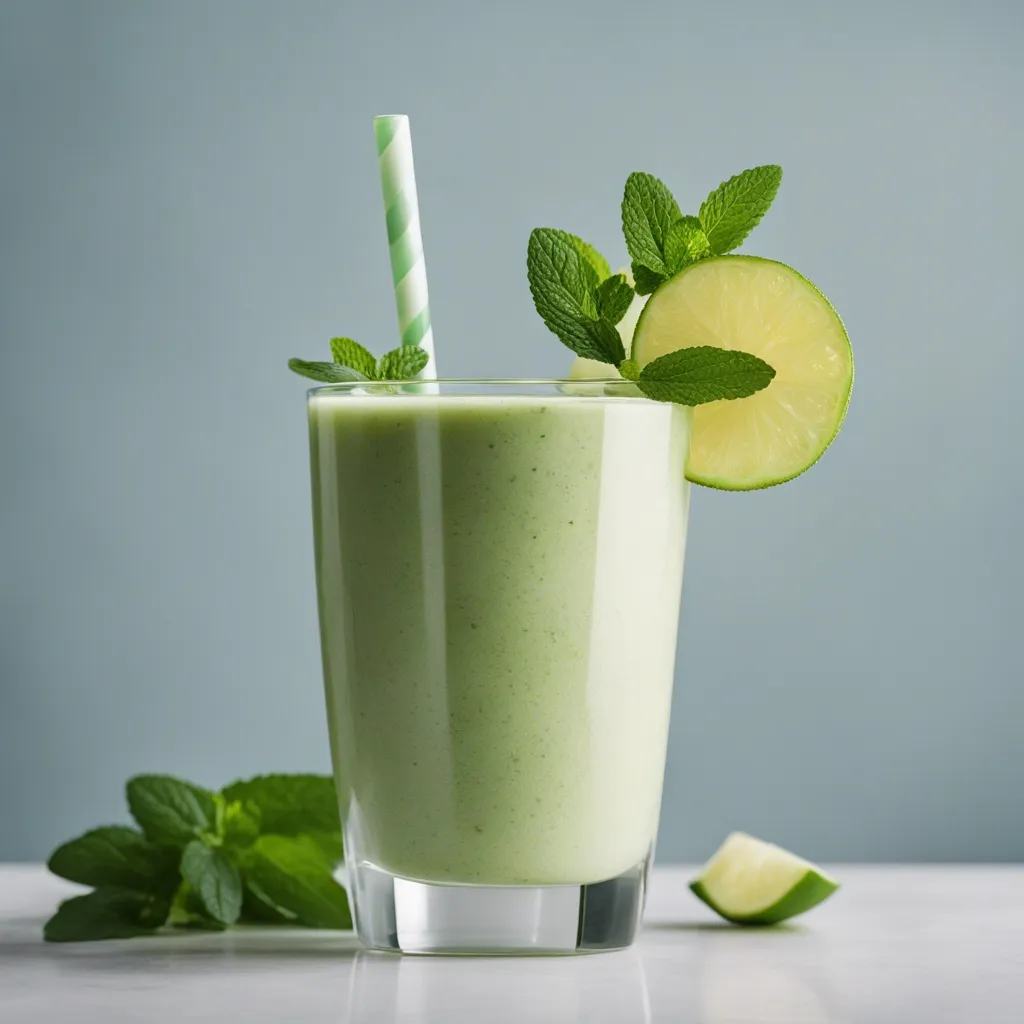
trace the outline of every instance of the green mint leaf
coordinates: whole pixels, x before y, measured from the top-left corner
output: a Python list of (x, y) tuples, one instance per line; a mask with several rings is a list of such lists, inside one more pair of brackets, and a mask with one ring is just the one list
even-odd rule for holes
[(697, 217), (686, 216), (671, 226), (665, 240), (665, 258), (669, 273), (674, 274), (687, 265), (711, 255), (709, 242)]
[(314, 844), (304, 841), (304, 837), (290, 837), (278, 835), (263, 835), (242, 856), (246, 883), (255, 889), (270, 905), (293, 914), (299, 922), (310, 927), (346, 929), (351, 928), (351, 916), (345, 890), (332, 876), (329, 864)]
[(326, 362), (308, 361), (296, 358), (288, 360), (288, 367), (297, 374), (322, 383), (344, 383), (361, 381), (367, 379), (363, 374), (349, 367), (332, 362)]
[(113, 886), (155, 893), (172, 893), (178, 884), (177, 854), (174, 849), (152, 843), (138, 830), (125, 826), (107, 826), (92, 830), (58, 847), (47, 862), (49, 870), (60, 877), (89, 886)]
[(625, 314), (632, 302), (635, 293), (623, 274), (617, 274), (608, 277), (600, 283), (595, 296), (597, 311), (600, 317), (613, 325), (618, 324)]
[(574, 234), (567, 233), (569, 237), (579, 253), (595, 272), (599, 283), (611, 276), (611, 270), (607, 261), (593, 246)]
[(229, 802), (240, 801), (244, 804), (249, 803), (259, 811), (261, 832), (293, 836), (308, 832), (323, 832), (340, 834), (341, 827), (338, 801), (332, 776), (312, 774), (274, 774), (236, 781), (223, 789), (222, 794)]
[(699, 219), (713, 254), (717, 255), (726, 253), (738, 247), (766, 213), (778, 191), (782, 176), (782, 168), (777, 165), (765, 165), (746, 170), (724, 182), (707, 196), (699, 211)]
[(217, 811), (214, 794), (170, 775), (140, 775), (129, 780), (126, 787), (129, 810), (149, 840), (154, 842), (184, 845), (197, 836), (216, 833)]
[(151, 933), (166, 922), (169, 910), (169, 901), (165, 898), (113, 887), (98, 887), (93, 892), (64, 901), (44, 926), (44, 939), (49, 942), (73, 942), (128, 938)]
[(279, 925), (296, 923), (297, 915), (278, 906), (249, 878), (243, 878), (244, 888), (242, 909), (240, 921), (246, 923)]
[(368, 379), (375, 379), (377, 364), (375, 357), (368, 350), (353, 339), (342, 337), (332, 338), (330, 343), (333, 362), (353, 369)]
[(227, 926), (210, 915), (198, 894), (187, 881), (183, 881), (174, 896), (167, 923), (173, 927), (202, 930), (223, 931)]
[(410, 380), (415, 378), (429, 362), (429, 355), (425, 349), (415, 345), (403, 345), (384, 354), (377, 363), (377, 378), (384, 381), (393, 380)]
[(666, 185), (654, 176), (643, 172), (634, 172), (627, 178), (621, 210), (623, 231), (629, 253), (633, 261), (659, 274), (666, 275), (667, 271), (665, 259), (665, 239), (672, 224), (681, 218), (679, 207)]
[(656, 272), (633, 260), (631, 267), (634, 279), (635, 292), (640, 295), (649, 295), (666, 279), (665, 275)]
[(242, 901), (242, 883), (238, 870), (224, 855), (220, 850), (209, 847), (197, 838), (189, 843), (182, 854), (180, 870), (183, 878), (199, 897), (207, 913), (215, 920), (227, 925), (234, 923), (239, 917)]
[(248, 846), (258, 837), (260, 830), (261, 817), (258, 807), (251, 801), (244, 802), (236, 800), (226, 804), (224, 814), (224, 842), (231, 846)]
[(620, 363), (619, 370), (623, 378), (630, 381), (638, 381), (640, 374), (640, 369), (639, 365), (635, 360), (627, 359)]
[(555, 229), (539, 228), (530, 233), (527, 257), (528, 278), (535, 306), (547, 327), (569, 348), (580, 356), (614, 364), (624, 357), (621, 341), (612, 324), (599, 318), (596, 299), (599, 283), (596, 271), (579, 253), (569, 234)]
[(775, 370), (756, 356), (742, 351), (721, 349), (708, 346), (700, 346), (678, 350), (657, 358), (644, 366), (636, 383), (648, 398), (691, 406), (724, 399), (734, 399), (747, 397), (768, 386), (775, 375)]

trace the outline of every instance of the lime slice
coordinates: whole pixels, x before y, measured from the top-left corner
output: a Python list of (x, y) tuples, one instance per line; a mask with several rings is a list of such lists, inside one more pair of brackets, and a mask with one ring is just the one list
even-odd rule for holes
[(633, 337), (632, 357), (642, 365), (662, 355), (686, 347), (707, 345), (750, 352), (766, 360), (778, 373), (768, 388), (742, 400), (713, 402), (696, 408), (687, 475), (692, 482), (723, 489), (748, 490), (779, 484), (802, 473), (817, 461), (837, 434), (848, 406), (853, 380), (853, 359), (847, 333), (836, 311), (816, 287), (791, 268), (777, 262), (751, 256), (722, 256), (695, 263), (659, 286), (643, 309)]
[(779, 847), (741, 832), (735, 832), (728, 837), (690, 887), (697, 896), (726, 920), (743, 924), (773, 924), (805, 912), (822, 902), (838, 888), (838, 883), (817, 866)]

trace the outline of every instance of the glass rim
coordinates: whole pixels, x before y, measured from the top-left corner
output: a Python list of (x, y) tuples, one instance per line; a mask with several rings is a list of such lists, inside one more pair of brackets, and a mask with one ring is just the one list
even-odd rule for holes
[[(430, 388), (549, 388), (558, 389), (566, 397), (598, 397), (597, 387), (601, 389), (600, 395), (607, 395), (607, 387), (629, 389), (622, 397), (644, 397), (636, 388), (635, 383), (621, 377), (560, 378), (531, 377), (513, 378), (483, 377), (448, 377), (397, 381), (381, 381), (365, 380), (328, 383), (309, 388), (306, 393), (309, 398), (334, 395), (348, 395), (358, 391), (367, 391), (370, 396), (393, 397), (431, 395)], [(583, 394), (562, 390), (569, 388), (587, 389)], [(443, 392), (431, 397), (446, 397)], [(453, 397), (453, 391), (447, 391), (447, 397)]]

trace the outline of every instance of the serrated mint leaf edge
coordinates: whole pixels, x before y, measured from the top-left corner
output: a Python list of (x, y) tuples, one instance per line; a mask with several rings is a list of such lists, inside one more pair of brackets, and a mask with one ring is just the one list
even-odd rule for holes
[(779, 164), (768, 164), (746, 169), (723, 182), (708, 194), (701, 206), (698, 216), (714, 256), (722, 255), (739, 247), (750, 233), (761, 221), (773, 202), (781, 185), (783, 170)]

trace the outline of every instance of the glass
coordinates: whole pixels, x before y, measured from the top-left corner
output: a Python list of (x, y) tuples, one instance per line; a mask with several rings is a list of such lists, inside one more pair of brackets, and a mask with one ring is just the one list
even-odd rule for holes
[(308, 399), (318, 604), (329, 731), (346, 844), (346, 863), (357, 931), (367, 947), (421, 953), (546, 953), (624, 947), (636, 935), (657, 828), (666, 752), (689, 495), (683, 472), (690, 433), (690, 410), (645, 399), (621, 381), (444, 381), (403, 385), (345, 384), (313, 389)]

